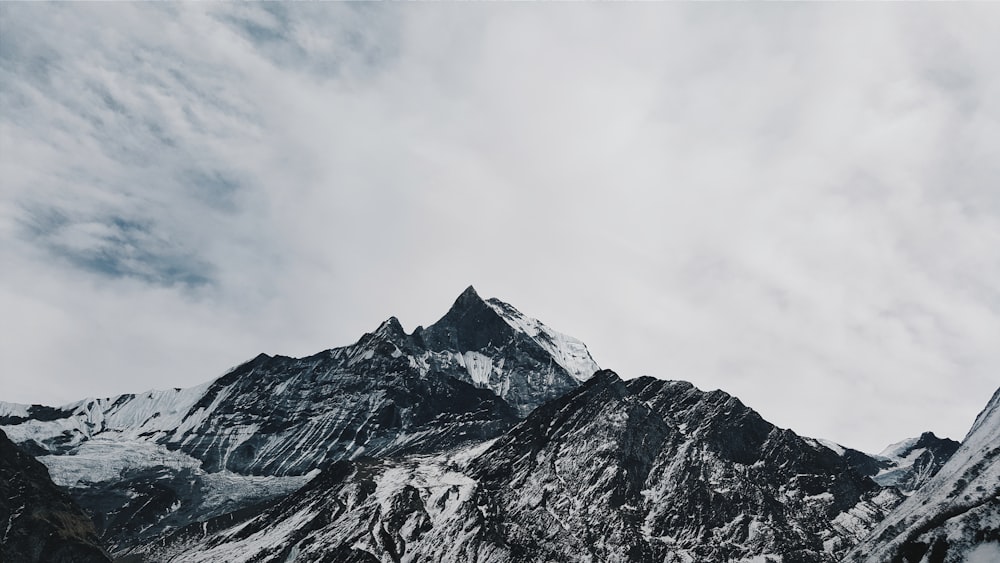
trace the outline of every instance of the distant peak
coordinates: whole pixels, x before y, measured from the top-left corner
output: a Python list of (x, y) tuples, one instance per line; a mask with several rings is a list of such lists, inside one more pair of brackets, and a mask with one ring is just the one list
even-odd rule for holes
[(913, 448), (926, 447), (939, 447), (943, 446), (946, 447), (950, 445), (958, 445), (958, 442), (946, 437), (944, 438), (938, 437), (932, 432), (928, 431), (922, 433), (913, 446)]

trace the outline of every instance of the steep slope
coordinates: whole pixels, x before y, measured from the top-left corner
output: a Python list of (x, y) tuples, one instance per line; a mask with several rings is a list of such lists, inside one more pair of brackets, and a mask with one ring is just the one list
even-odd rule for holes
[(851, 543), (857, 527), (871, 526), (876, 520), (864, 521), (861, 508), (875, 518), (899, 499), (884, 496), (874, 483), (855, 472), (828, 448), (817, 448), (792, 432), (776, 428), (734, 398), (720, 391), (702, 392), (688, 383), (642, 378), (623, 383), (612, 372), (601, 372), (599, 379), (563, 399), (552, 402), (500, 439), (472, 468), (485, 484), (499, 480), (505, 484), (493, 490), (504, 521), (518, 524), (507, 529), (507, 542), (554, 557), (561, 553), (580, 553), (611, 561), (679, 560), (726, 561), (769, 555), (795, 561), (831, 561)]
[[(393, 317), (354, 344), (303, 358), (260, 355), (216, 380), (197, 387), (82, 401), (58, 408), (0, 404), (0, 422), (14, 441), (41, 457), (59, 484), (67, 486), (95, 518), (104, 536), (115, 550), (125, 550), (171, 529), (283, 495), (299, 487), (319, 469), (338, 460), (436, 452), (496, 437), (538, 402), (576, 387), (592, 362), (582, 343), (554, 332), (498, 300), (484, 301), (469, 287), (440, 321), (409, 336)], [(494, 392), (513, 400), (513, 406)]]
[(164, 561), (283, 561), (295, 555), (299, 561), (322, 561), (331, 552), (360, 561), (700, 561), (834, 561), (902, 497), (892, 490), (882, 491), (875, 483), (852, 470), (837, 454), (771, 425), (730, 395), (703, 392), (686, 383), (641, 379), (623, 383), (613, 372), (602, 371), (574, 391), (533, 411), (525, 420), (494, 441), (445, 454), (337, 464), (300, 491), (254, 515), (239, 515), (180, 531), (147, 554)]
[(225, 561), (232, 563), (267, 561), (335, 561), (340, 562), (421, 561), (513, 561), (508, 550), (490, 535), (484, 515), (476, 500), (477, 485), (466, 473), (469, 461), (490, 444), (484, 444), (429, 456), (417, 455), (399, 459), (343, 461), (330, 466), (304, 488), (276, 502), (175, 531), (160, 542), (137, 549), (133, 555), (152, 561), (180, 563)]
[(959, 448), (959, 442), (945, 438), (939, 438), (930, 432), (925, 432), (918, 437), (905, 440), (889, 446), (876, 457), (880, 467), (879, 471), (871, 477), (882, 486), (895, 486), (906, 493), (910, 493), (922, 487), (943, 467)]
[(368, 456), (398, 455), (409, 452), (434, 451), (472, 440), (480, 440), (497, 435), (517, 420), (515, 411), (490, 391), (478, 388), (437, 371), (422, 372), (399, 347), (405, 337), (393, 319), (352, 347), (336, 349), (304, 359), (260, 357), (215, 382), (193, 408), (185, 422), (162, 437), (164, 443), (202, 461), (208, 471), (227, 469), (238, 473), (260, 475), (300, 475), (332, 461)]
[(71, 499), (51, 481), (45, 467), (27, 454), (21, 451), (0, 430), (0, 553), (0, 561), (30, 563), (36, 562), (53, 563), (106, 563), (111, 561), (99, 544), (93, 523)]
[[(37, 449), (56, 443), (56, 454), (40, 457), (96, 518), (107, 541), (118, 551), (134, 546), (169, 529), (282, 494), (302, 485), (309, 472), (339, 459), (436, 450), (495, 436), (516, 422), (516, 412), (494, 394), (435, 371), (423, 373), (391, 343), (400, 333), (395, 322), (387, 322), (377, 331), (362, 338), (358, 345), (301, 359), (260, 356), (212, 383), (181, 418), (164, 426), (157, 419), (171, 419), (170, 408), (162, 417), (120, 417), (118, 411), (134, 405), (137, 400), (115, 401), (105, 412), (91, 402), (82, 416), (48, 421), (49, 425), (74, 426), (73, 439), (31, 441)], [(11, 427), (24, 432), (32, 423)], [(123, 429), (110, 425), (125, 418)]]
[[(555, 332), (499, 300), (482, 301), (471, 286), (459, 297), (446, 315), (435, 324), (407, 335), (394, 317), (350, 346), (331, 349), (306, 358), (261, 355), (216, 380), (197, 387), (87, 400), (56, 408), (0, 403), (0, 424), (16, 442), (36, 454), (60, 454), (98, 436), (161, 443), (202, 460), (209, 471), (223, 467), (242, 473), (301, 474), (317, 466), (305, 441), (328, 438), (334, 426), (349, 425), (335, 446), (342, 449), (334, 458), (358, 455), (364, 451), (402, 447), (369, 437), (371, 429), (418, 426), (436, 417), (497, 410), (497, 417), (510, 421), (504, 402), (523, 415), (545, 401), (565, 393), (598, 369), (581, 342)], [(266, 453), (257, 442), (263, 434), (276, 436), (298, 460), (280, 462), (280, 467), (264, 467), (244, 459)], [(371, 392), (388, 397), (386, 404), (359, 399)], [(451, 383), (452, 378), (492, 392), (484, 394)], [(454, 434), (472, 429), (459, 425)], [(361, 428), (362, 439), (352, 436)], [(492, 394), (505, 400), (493, 402)]]
[(959, 448), (935, 476), (896, 509), (874, 530), (870, 536), (849, 554), (847, 561), (886, 562), (926, 562), (1000, 561), (1000, 388), (979, 415)]
[(872, 478), (875, 482), (884, 487), (893, 487), (905, 495), (911, 494), (930, 480), (944, 465), (957, 450), (959, 442), (946, 438), (939, 438), (931, 432), (926, 432), (917, 437), (907, 439), (893, 444), (884, 449), (880, 454), (872, 455), (825, 440), (807, 439), (815, 446), (825, 446), (843, 458), (846, 463), (859, 473)]
[(496, 299), (483, 301), (470, 285), (443, 318), (425, 329), (419, 328), (414, 331), (414, 338), (428, 350), (420, 356), (421, 364), (430, 369), (440, 370), (480, 387), (488, 388), (512, 405), (523, 416), (538, 406), (573, 389), (599, 369), (582, 342), (554, 331), (538, 321), (524, 316), (512, 306)]

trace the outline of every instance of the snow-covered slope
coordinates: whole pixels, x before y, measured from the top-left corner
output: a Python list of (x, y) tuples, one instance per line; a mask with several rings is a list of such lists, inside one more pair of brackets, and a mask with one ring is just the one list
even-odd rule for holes
[(598, 372), (580, 388), (541, 407), (497, 440), (445, 454), (409, 456), (390, 460), (341, 462), (299, 491), (258, 514), (210, 522), (203, 528), (191, 527), (146, 550), (153, 560), (178, 562), (198, 561), (317, 560), (402, 562), (627, 561), (709, 562), (738, 561), (832, 562), (901, 498), (853, 471), (838, 455), (824, 447), (817, 447), (786, 430), (775, 428), (734, 398), (722, 392), (703, 392), (684, 382), (668, 382), (644, 378), (623, 383), (612, 371)]
[(59, 407), (0, 404), (0, 424), (12, 439), (48, 465), (58, 483), (69, 487), (92, 513), (109, 543), (121, 551), (169, 529), (288, 493), (316, 470), (338, 460), (435, 452), (496, 437), (540, 403), (575, 388), (593, 363), (581, 342), (557, 333), (496, 299), (488, 306), (470, 286), (440, 321), (407, 335), (394, 317), (352, 344), (304, 358), (260, 355), (216, 380), (196, 387), (86, 400)]
[(880, 466), (879, 472), (873, 476), (874, 480), (884, 486), (895, 486), (907, 494), (919, 489), (933, 477), (958, 449), (960, 443), (946, 438), (939, 438), (930, 432), (925, 432), (921, 436), (904, 440), (889, 446), (875, 457)]
[(427, 350), (417, 360), (426, 369), (441, 370), (479, 387), (489, 389), (509, 403), (523, 416), (538, 406), (575, 388), (599, 369), (582, 342), (557, 332), (538, 321), (525, 316), (512, 306), (496, 299), (483, 300), (470, 285), (459, 297), (444, 317), (426, 329), (418, 327), (413, 334), (413, 341)]
[(101, 434), (112, 435), (121, 440), (143, 440), (175, 429), (185, 420), (191, 408), (205, 393), (211, 383), (185, 389), (153, 390), (138, 394), (127, 394), (109, 398), (90, 398), (54, 408), (35, 405), (31, 406), (0, 402), (0, 427), (4, 428), (11, 440), (37, 453), (47, 453), (71, 450), (83, 442)]
[(600, 368), (590, 355), (586, 345), (581, 341), (553, 330), (537, 320), (525, 316), (519, 311), (507, 303), (491, 298), (485, 302), (492, 309), (511, 326), (522, 333), (527, 335), (552, 356), (554, 360), (574, 378), (581, 382), (587, 380)]
[(869, 454), (826, 440), (810, 440), (814, 445), (828, 448), (843, 458), (850, 466), (861, 474), (870, 477), (881, 486), (894, 488), (903, 494), (908, 495), (921, 487), (935, 475), (957, 450), (959, 443), (947, 438), (939, 438), (930, 432), (925, 432), (918, 437), (911, 438), (892, 444), (876, 455)]
[[(467, 561), (476, 556), (478, 546), (489, 543), (484, 513), (476, 500), (477, 483), (468, 475), (468, 464), (492, 443), (488, 442), (432, 455), (416, 455), (398, 459), (339, 462), (327, 468), (303, 489), (254, 513), (215, 519), (174, 532), (158, 544), (137, 549), (134, 554), (166, 563), (223, 561), (237, 563), (265, 560), (274, 561)], [(509, 552), (501, 547), (484, 551), (482, 561), (496, 560), (490, 556), (502, 554), (510, 561)]]
[(869, 537), (850, 553), (848, 560), (875, 563), (890, 561), (937, 561), (950, 562), (973, 561), (1000, 561), (1000, 450), (1000, 388), (980, 414), (959, 448), (935, 476), (890, 514)]

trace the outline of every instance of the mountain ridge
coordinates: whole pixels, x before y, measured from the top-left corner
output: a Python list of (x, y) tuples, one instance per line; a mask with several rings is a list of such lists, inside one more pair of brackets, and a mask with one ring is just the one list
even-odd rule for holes
[[(538, 404), (579, 384), (535, 338), (539, 334), (558, 334), (534, 320), (530, 325), (537, 333), (529, 335), (500, 315), (469, 287), (440, 321), (408, 335), (394, 316), (353, 343), (301, 358), (260, 354), (215, 379), (195, 387), (82, 400), (58, 408), (0, 404), (0, 422), (13, 439), (49, 464), (55, 478), (96, 515), (105, 537), (115, 550), (127, 549), (196, 518), (208, 518), (293, 491), (327, 464), (367, 456), (382, 457), (441, 450), (497, 436)], [(450, 349), (445, 334), (453, 336), (461, 345)], [(564, 336), (562, 342), (579, 342)]]
[[(613, 372), (603, 369), (575, 390), (540, 407), (497, 439), (440, 454), (342, 462), (295, 494), (257, 514), (225, 523), (203, 537), (193, 530), (146, 554), (167, 561), (250, 561), (262, 557), (279, 561), (293, 553), (305, 560), (319, 560), (328, 552), (372, 562), (437, 560), (490, 562), (536, 560), (585, 561), (734, 561), (767, 556), (792, 562), (833, 561), (881, 516), (901, 497), (879, 498), (887, 493), (866, 477), (854, 472), (836, 453), (769, 424), (735, 398), (721, 391), (703, 392), (689, 383), (647, 379), (623, 381)], [(730, 430), (761, 441), (754, 448), (741, 449), (725, 438)]]
[[(881, 522), (896, 519), (903, 523), (878, 533), (887, 538), (912, 522), (896, 509), (945, 481), (941, 473), (974, 435), (1000, 426), (1000, 420), (981, 415), (961, 446), (927, 432), (874, 456), (776, 427), (736, 397), (720, 390), (702, 391), (689, 382), (643, 377), (623, 381), (614, 371), (600, 370), (581, 341), (557, 332), (496, 298), (484, 299), (470, 285), (437, 322), (408, 334), (394, 315), (352, 343), (300, 358), (262, 354), (199, 386), (83, 400), (58, 407), (0, 404), (0, 426), (48, 467), (49, 472), (90, 514), (111, 552), (148, 561), (285, 560), (391, 561), (436, 560), (473, 561), (559, 560), (831, 563), (867, 541)], [(954, 546), (964, 541), (955, 529), (930, 537), (926, 526), (900, 544), (937, 550), (942, 536)], [(969, 509), (992, 518), (989, 502)]]

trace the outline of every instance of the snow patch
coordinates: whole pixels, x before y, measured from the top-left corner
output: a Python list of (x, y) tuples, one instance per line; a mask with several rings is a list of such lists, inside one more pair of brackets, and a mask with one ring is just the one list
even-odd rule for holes
[(468, 372), (474, 384), (478, 387), (488, 387), (490, 378), (493, 371), (493, 359), (480, 353), (472, 351), (468, 351), (458, 356), (459, 362)]
[(1000, 561), (1000, 543), (988, 543), (979, 545), (967, 554), (965, 559), (966, 563), (995, 563)]

